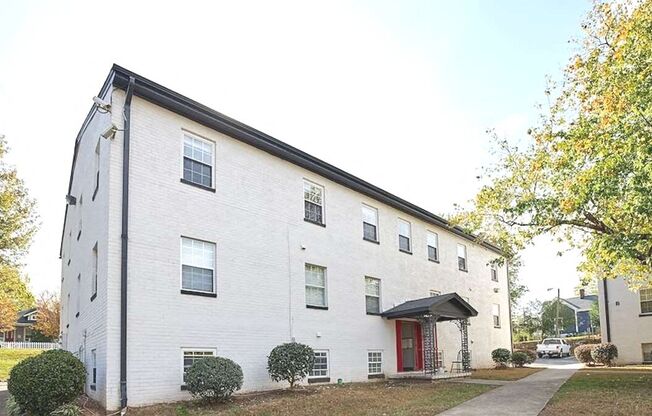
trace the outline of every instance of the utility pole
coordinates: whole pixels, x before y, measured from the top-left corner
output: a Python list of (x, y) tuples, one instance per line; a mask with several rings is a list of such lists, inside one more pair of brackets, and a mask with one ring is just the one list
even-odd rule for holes
[(560, 288), (558, 288), (557, 291), (558, 293), (556, 307), (556, 319), (555, 324), (556, 336), (558, 339), (560, 335), (559, 332), (559, 324), (560, 316), (559, 318), (560, 298)]

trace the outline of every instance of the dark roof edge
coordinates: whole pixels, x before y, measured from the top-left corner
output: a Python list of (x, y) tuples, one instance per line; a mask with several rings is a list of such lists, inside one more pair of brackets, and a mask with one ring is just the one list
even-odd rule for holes
[(483, 240), (479, 237), (466, 232), (459, 227), (453, 226), (443, 218), (398, 197), (355, 176), (268, 135), (152, 81), (130, 71), (114, 63), (107, 82), (113, 77), (113, 85), (125, 90), (130, 76), (136, 79), (134, 94), (140, 97), (211, 128), (233, 137), (266, 152), (295, 164), (340, 184), (422, 220), (445, 229), (457, 235), (482, 246), (500, 255), (505, 255), (498, 247)]

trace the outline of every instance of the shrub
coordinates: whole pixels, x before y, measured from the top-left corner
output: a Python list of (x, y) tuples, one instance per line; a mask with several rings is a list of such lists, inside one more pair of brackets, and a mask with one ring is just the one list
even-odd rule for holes
[(523, 350), (516, 350), (513, 352), (520, 352), (526, 354), (527, 357), (526, 364), (531, 364), (536, 360), (537, 356), (536, 352), (532, 350), (529, 350), (525, 349)]
[(272, 350), (268, 358), (268, 371), (271, 377), (275, 381), (279, 381), (284, 380), (290, 382), (290, 388), (293, 388), (295, 383), (306, 377), (313, 366), (314, 360), (314, 352), (312, 348), (303, 344), (293, 342), (279, 345)]
[(595, 345), (588, 344), (584, 345), (579, 345), (574, 348), (574, 354), (578, 361), (587, 364), (591, 365), (593, 362), (593, 360), (591, 352), (594, 346)]
[(518, 352), (514, 352), (511, 356), (511, 361), (514, 366), (519, 368), (524, 366), (527, 362), (528, 361), (528, 357), (526, 353), (517, 351)]
[(592, 346), (591, 355), (594, 361), (597, 363), (603, 364), (607, 366), (612, 366), (614, 361), (618, 356), (618, 351), (616, 346), (612, 343), (603, 343)]
[(21, 416), (24, 414), (23, 413), (20, 407), (11, 394), (9, 394), (6, 401), (5, 408), (7, 416)]
[(500, 367), (504, 367), (509, 362), (511, 354), (510, 351), (504, 348), (498, 348), (493, 350), (491, 354), (492, 356), (493, 361)]
[(222, 401), (230, 397), (233, 393), (241, 388), (243, 383), (243, 375), (241, 367), (236, 363), (229, 359), (221, 357), (208, 357), (197, 361), (187, 370), (186, 377), (186, 384), (188, 389), (194, 396), (207, 401)]
[(8, 385), (8, 390), (22, 410), (33, 415), (47, 415), (62, 405), (71, 402), (82, 394), (86, 375), (84, 365), (72, 353), (62, 350), (49, 350), (37, 356), (28, 358), (19, 363), (11, 370)]
[(69, 403), (63, 405), (59, 407), (49, 415), (53, 416), (81, 416), (82, 414), (80, 407), (73, 403)]

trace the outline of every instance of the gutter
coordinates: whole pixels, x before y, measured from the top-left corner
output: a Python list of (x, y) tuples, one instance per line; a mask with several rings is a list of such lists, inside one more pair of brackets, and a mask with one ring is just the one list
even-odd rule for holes
[(610, 320), (609, 313), (608, 290), (607, 279), (603, 279), (604, 304), (605, 310), (606, 334), (607, 342), (611, 342)]
[(131, 104), (135, 83), (135, 79), (132, 75), (129, 79), (123, 111), (123, 118), (124, 122), (123, 131), (123, 159), (122, 182), (122, 220), (121, 224), (122, 228), (121, 233), (121, 298), (120, 313), (121, 317), (120, 324), (120, 392), (121, 408), (124, 411), (127, 406), (127, 282), (128, 248), (128, 218), (129, 196), (129, 164), (131, 109)]

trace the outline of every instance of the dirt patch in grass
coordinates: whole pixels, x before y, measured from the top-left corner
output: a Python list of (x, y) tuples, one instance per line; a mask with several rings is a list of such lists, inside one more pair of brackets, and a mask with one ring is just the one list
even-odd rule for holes
[(498, 380), (507, 381), (511, 381), (518, 380), (542, 370), (542, 368), (534, 368), (525, 367), (521, 368), (513, 368), (491, 369), (479, 369), (472, 372), (471, 378), (476, 379)]
[(559, 390), (544, 409), (539, 416), (575, 415), (579, 416), (648, 415), (652, 413), (652, 371), (631, 369), (626, 370), (615, 368), (605, 368), (603, 369), (586, 369), (578, 370)]
[(43, 350), (33, 349), (18, 349), (0, 348), (0, 381), (7, 381), (10, 372), (13, 367), (25, 358), (33, 356), (40, 354)]
[(383, 382), (381, 383), (359, 383), (336, 386), (311, 387), (291, 391), (285, 390), (255, 395), (235, 397), (229, 404), (207, 405), (191, 402), (130, 409), (129, 414), (135, 416), (197, 416), (214, 415), (247, 416), (253, 415), (264, 416), (290, 416), (349, 415), (353, 416), (372, 415), (391, 415), (395, 416), (428, 415), (436, 414), (472, 398), (491, 389), (491, 386), (454, 383)]

